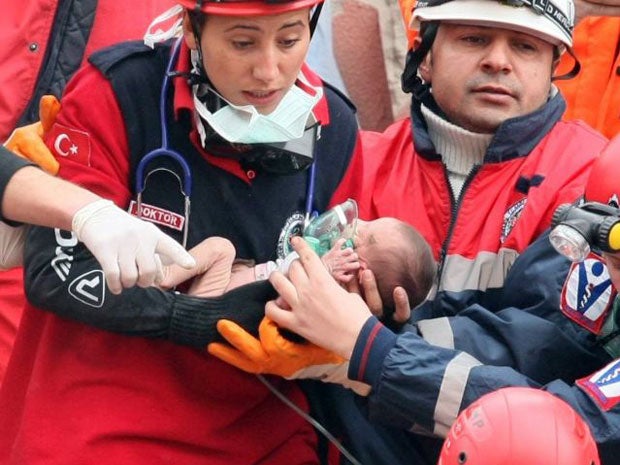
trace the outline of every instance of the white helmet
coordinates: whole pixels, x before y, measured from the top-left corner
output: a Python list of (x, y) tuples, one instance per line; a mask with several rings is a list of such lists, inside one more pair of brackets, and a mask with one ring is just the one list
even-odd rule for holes
[(419, 29), (421, 21), (451, 21), (463, 24), (472, 24), (510, 29), (536, 36), (556, 46), (564, 45), (569, 48), (572, 46), (572, 35), (575, 14), (573, 0), (419, 0), (414, 10), (410, 26), (413, 29)]

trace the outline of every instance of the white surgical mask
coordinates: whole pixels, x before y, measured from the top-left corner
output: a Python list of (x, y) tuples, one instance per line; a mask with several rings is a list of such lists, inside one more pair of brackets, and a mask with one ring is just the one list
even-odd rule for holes
[[(274, 111), (267, 115), (260, 114), (253, 105), (235, 105), (220, 97), (228, 104), (213, 113), (197, 97), (198, 84), (193, 89), (195, 107), (198, 113), (218, 134), (231, 143), (242, 143), (246, 144), (284, 142), (300, 138), (304, 133), (305, 129), (316, 122), (312, 110), (323, 94), (322, 88), (310, 85), (301, 72), (298, 79), (309, 88), (309, 93), (296, 85), (292, 86), (283, 98)], [(198, 121), (198, 128), (203, 145), (205, 145), (205, 131), (201, 121)]]

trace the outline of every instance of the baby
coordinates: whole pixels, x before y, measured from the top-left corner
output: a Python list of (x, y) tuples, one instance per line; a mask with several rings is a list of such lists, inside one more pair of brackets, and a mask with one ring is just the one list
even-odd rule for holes
[[(345, 286), (355, 279), (360, 280), (363, 269), (373, 270), (385, 310), (389, 311), (394, 308), (393, 289), (400, 285), (407, 293), (412, 308), (421, 303), (430, 291), (436, 271), (436, 264), (429, 245), (415, 229), (402, 221), (386, 217), (371, 221), (355, 220), (353, 228), (340, 228), (349, 232), (352, 237), (332, 237), (328, 243), (332, 248), (325, 252), (326, 246), (315, 247), (325, 265), (337, 281)], [(241, 260), (235, 261), (235, 248), (229, 240), (219, 237), (209, 237), (190, 250), (198, 265), (189, 271), (176, 266), (168, 267), (162, 287), (173, 287), (175, 283), (193, 278), (187, 293), (203, 297), (213, 297), (242, 285), (268, 278), (271, 272), (278, 270), (286, 273), (289, 264), (295, 257), (294, 253), (284, 260), (255, 265)], [(314, 236), (314, 245), (319, 243)]]

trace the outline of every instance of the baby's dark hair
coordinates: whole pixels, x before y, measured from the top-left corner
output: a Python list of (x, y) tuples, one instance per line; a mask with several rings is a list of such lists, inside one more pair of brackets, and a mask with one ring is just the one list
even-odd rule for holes
[(374, 259), (371, 268), (376, 277), (378, 289), (382, 299), (384, 307), (388, 310), (394, 310), (394, 303), (393, 292), (395, 287), (400, 286), (404, 288), (407, 293), (411, 309), (415, 307), (424, 301), (432, 286), (436, 274), (437, 266), (430, 247), (428, 243), (416, 229), (404, 222), (398, 220), (395, 233), (386, 249)]

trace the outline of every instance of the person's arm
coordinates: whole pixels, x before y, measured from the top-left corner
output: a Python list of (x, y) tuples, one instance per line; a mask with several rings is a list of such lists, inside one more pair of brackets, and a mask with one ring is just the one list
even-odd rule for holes
[(186, 294), (201, 297), (214, 297), (222, 295), (225, 291), (253, 282), (255, 279), (246, 279), (231, 287), (231, 282), (236, 251), (234, 245), (227, 239), (216, 235), (205, 239), (189, 251), (196, 261), (196, 266), (190, 269), (186, 269), (174, 264), (164, 268), (164, 279), (160, 282), (159, 287), (166, 290), (174, 288), (182, 283), (190, 282)]
[(29, 233), (25, 254), (25, 277), (24, 286), (28, 300), (40, 309), (102, 329), (128, 335), (171, 340), (179, 344), (202, 348), (209, 343), (220, 339), (216, 329), (217, 320), (224, 318), (234, 321), (246, 328), (257, 328), (264, 315), (264, 302), (276, 296), (272, 286), (266, 281), (243, 286), (219, 297), (201, 298), (173, 291), (165, 291), (155, 287), (125, 289), (120, 295), (111, 294), (106, 286), (100, 265), (84, 245), (71, 232), (38, 227), (32, 227)]
[[(181, 245), (161, 232), (153, 225), (142, 221), (119, 209), (92, 192), (58, 178), (48, 175), (36, 167), (24, 166), (13, 174), (6, 184), (2, 199), (2, 209), (3, 217), (14, 221), (69, 230), (77, 228), (80, 237), (101, 264), (111, 291), (117, 294), (124, 287), (149, 286), (161, 280), (161, 263), (176, 263), (185, 268), (193, 267), (194, 261)], [(13, 245), (2, 250), (13, 250), (10, 258), (1, 257), (4, 267), (19, 265), (19, 248), (23, 246), (22, 241), (23, 233), (16, 229), (3, 228), (3, 238)], [(0, 156), (14, 156), (9, 153), (4, 153)]]
[[(309, 340), (350, 360), (349, 378), (367, 383), (373, 387), (368, 399), (369, 415), (374, 420), (405, 428), (419, 426), (436, 434), (444, 434), (463, 407), (467, 394), (473, 399), (501, 386), (512, 376), (521, 379), (534, 378), (528, 384), (549, 382), (557, 378), (572, 380), (599, 367), (609, 359), (602, 349), (595, 347), (595, 338), (590, 338), (559, 311), (557, 295), (547, 306), (521, 295), (521, 303), (530, 302), (530, 309), (507, 308), (501, 317), (478, 308), (446, 321), (447, 329), (451, 328), (457, 342), (450, 347), (441, 347), (431, 344), (413, 330), (397, 335), (385, 327), (373, 316), (359, 297), (345, 292), (329, 276), (317, 256), (300, 242), (295, 246), (300, 255), (300, 263), (292, 264), (289, 279), (278, 273), (270, 278), (283, 300), (268, 303), (265, 314), (281, 326), (296, 332)], [(471, 373), (484, 366), (485, 376), (477, 379)], [(543, 288), (549, 285), (557, 277), (541, 278)], [(553, 275), (542, 265), (537, 272)], [(523, 275), (523, 282), (531, 282), (532, 276)], [(521, 265), (514, 264), (515, 272), (522, 272)], [(556, 284), (547, 292), (560, 292)], [(558, 271), (566, 276), (566, 266)]]
[[(71, 230), (73, 217), (78, 210), (88, 204), (101, 199), (99, 196), (59, 178), (53, 177), (33, 166), (26, 166), (17, 171), (7, 183), (2, 200), (2, 213), (4, 218), (18, 222)], [(2, 156), (14, 156), (7, 152)]]
[[(374, 385), (369, 401), (369, 413), (376, 420), (393, 423), (395, 418), (407, 418), (434, 432), (445, 432), (461, 410), (467, 391), (477, 397), (504, 384), (508, 372), (528, 380), (533, 384), (542, 384), (561, 379), (571, 382), (607, 363), (610, 357), (599, 344), (595, 335), (577, 325), (561, 312), (560, 299), (562, 285), (568, 274), (568, 261), (550, 250), (547, 235), (543, 235), (519, 257), (508, 274), (503, 293), (503, 300), (496, 303), (500, 310), (492, 311), (479, 305), (471, 306), (453, 317), (424, 320), (417, 323), (417, 330), (397, 337), (372, 322), (367, 322), (357, 341), (350, 365), (349, 376)], [(386, 396), (387, 392), (397, 392), (410, 401), (417, 409), (397, 409), (394, 395)], [(477, 380), (472, 376), (473, 368), (484, 365), (486, 376)]]

